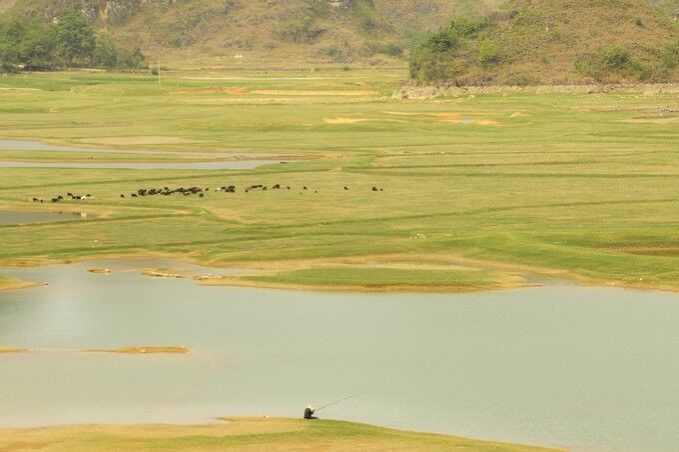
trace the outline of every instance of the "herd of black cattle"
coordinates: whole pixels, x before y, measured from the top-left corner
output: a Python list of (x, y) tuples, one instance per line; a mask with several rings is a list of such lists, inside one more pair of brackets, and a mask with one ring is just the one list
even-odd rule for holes
[[(189, 188), (182, 187), (171, 189), (167, 187), (146, 189), (140, 188), (135, 192), (128, 195), (124, 194), (120, 194), (120, 198), (124, 199), (128, 196), (131, 198), (137, 198), (151, 196), (169, 196), (173, 195), (188, 196), (197, 196), (204, 199), (206, 193), (210, 192), (211, 188), (201, 188), (194, 186)], [(279, 183), (269, 187), (261, 184), (256, 185), (252, 185), (244, 189), (245, 193), (256, 191), (283, 190), (292, 190), (290, 186), (283, 186)], [(51, 198), (51, 203), (58, 203), (66, 199), (82, 201), (93, 198), (90, 194), (76, 195), (68, 192), (66, 196), (60, 195)], [(234, 184), (227, 186), (222, 186), (211, 191), (225, 193), (237, 193), (237, 188)], [(309, 187), (303, 186), (299, 194), (302, 194), (310, 191)], [(370, 191), (377, 192), (382, 192), (384, 189), (373, 186)], [(44, 203), (45, 199), (36, 198), (32, 198), (32, 202)], [(349, 186), (344, 186), (345, 192), (350, 190)], [(313, 193), (317, 194), (318, 190), (313, 190)]]
[[(84, 201), (92, 198), (92, 195), (88, 194), (78, 195), (68, 192), (65, 197), (61, 194), (51, 198), (51, 203), (58, 203), (68, 198), (72, 200)], [(43, 203), (46, 201), (43, 199), (33, 197), (31, 200), (36, 203)]]

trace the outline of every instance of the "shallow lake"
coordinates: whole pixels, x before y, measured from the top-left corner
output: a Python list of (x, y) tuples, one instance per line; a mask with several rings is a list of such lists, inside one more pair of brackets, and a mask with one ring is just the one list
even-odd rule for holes
[[(50, 283), (46, 286), (0, 294), (0, 345), (40, 349), (41, 353), (0, 355), (0, 426), (27, 426), (68, 423), (119, 422), (202, 422), (219, 415), (259, 415), (298, 416), (309, 402), (318, 406), (357, 393), (366, 393), (319, 412), (320, 417), (352, 420), (408, 429), (565, 447), (580, 451), (677, 451), (679, 433), (679, 294), (635, 291), (555, 282), (546, 287), (472, 294), (345, 294), (199, 286), (192, 280), (159, 279), (140, 276), (140, 267), (189, 267), (178, 263), (118, 261), (31, 268), (0, 268), (2, 274)], [(193, 350), (189, 355), (103, 355), (76, 353), (76, 349), (180, 344)], [(111, 267), (110, 275), (89, 274), (88, 267)], [(196, 273), (217, 272), (194, 267)]]
[(60, 162), (32, 162), (0, 161), (0, 168), (59, 168), (82, 169), (131, 169), (150, 170), (155, 169), (210, 170), (221, 170), (226, 169), (245, 170), (288, 161), (271, 154), (256, 154), (190, 152), (139, 150), (120, 150), (112, 149), (71, 147), (48, 145), (40, 142), (16, 140), (0, 140), (0, 150), (33, 151), (50, 151), (88, 153), (96, 154), (101, 153), (134, 154), (160, 154), (170, 156), (182, 156), (203, 157), (207, 159), (228, 158), (237, 160), (222, 161), (164, 162)]
[(68, 212), (56, 212), (34, 211), (6, 211), (0, 210), (0, 225), (12, 225), (40, 223), (63, 221), (84, 220), (92, 217), (84, 213)]

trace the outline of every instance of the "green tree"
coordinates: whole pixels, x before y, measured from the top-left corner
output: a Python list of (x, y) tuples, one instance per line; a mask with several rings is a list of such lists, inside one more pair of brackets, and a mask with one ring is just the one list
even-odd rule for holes
[(54, 28), (52, 24), (46, 25), (34, 19), (27, 22), (25, 28), (25, 32), (21, 41), (18, 45), (19, 53), (19, 58), (25, 69), (32, 70), (46, 70), (54, 67), (55, 49), (55, 43)]
[(141, 67), (146, 59), (145, 55), (141, 51), (138, 47), (131, 49), (125, 48), (118, 50), (118, 61), (120, 67), (133, 68), (137, 68)]
[(56, 43), (58, 53), (62, 60), (67, 66), (80, 65), (85, 65), (91, 62), (95, 45), (95, 37), (91, 28), (87, 23), (81, 12), (76, 9), (72, 9), (67, 11), (59, 17), (56, 27)]
[(0, 25), (0, 72), (15, 72), (20, 61), (19, 54), (19, 44), (23, 39), (25, 32), (25, 28), (21, 22), (17, 20), (1, 24)]
[(92, 61), (95, 66), (109, 69), (114, 68), (118, 65), (118, 52), (114, 41), (108, 32), (101, 30), (95, 34), (95, 47), (93, 53)]

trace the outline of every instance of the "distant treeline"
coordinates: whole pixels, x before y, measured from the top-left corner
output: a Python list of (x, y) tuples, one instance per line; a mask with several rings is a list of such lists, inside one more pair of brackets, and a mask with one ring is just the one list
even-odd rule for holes
[(89, 25), (81, 12), (75, 8), (64, 12), (54, 20), (49, 22), (37, 17), (26, 19), (11, 18), (0, 23), (0, 72), (15, 72), (21, 70), (41, 71), (75, 67), (88, 68), (138, 68), (144, 63), (145, 58), (139, 48), (128, 48), (117, 45), (113, 38), (106, 30), (96, 29)]

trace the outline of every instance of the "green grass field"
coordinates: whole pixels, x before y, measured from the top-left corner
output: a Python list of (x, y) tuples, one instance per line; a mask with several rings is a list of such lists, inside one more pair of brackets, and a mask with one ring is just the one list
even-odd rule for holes
[[(675, 94), (537, 94), (514, 92), (425, 101), (389, 100), (404, 72), (323, 71), (312, 73), (167, 73), (161, 84), (154, 78), (138, 75), (73, 72), (0, 77), (0, 138), (22, 138), (83, 147), (186, 152), (186, 159), (194, 152), (229, 151), (305, 157), (304, 161), (249, 170), (212, 171), (32, 169), (0, 169), (0, 209), (50, 209), (84, 211), (102, 216), (88, 222), (1, 227), (0, 262), (25, 263), (124, 255), (167, 254), (211, 265), (268, 270), (257, 282), (320, 286), (355, 285), (486, 288), (512, 281), (516, 273), (534, 271), (614, 284), (679, 290), (679, 97)], [(204, 198), (175, 196), (131, 199), (128, 194), (140, 188), (192, 186), (215, 187), (232, 184), (239, 187), (237, 194), (209, 193)], [(68, 192), (93, 194), (94, 200), (53, 205), (29, 203), (31, 197), (47, 198)], [(53, 161), (55, 155), (39, 151), (0, 151), (0, 160)], [(175, 156), (117, 154), (112, 152), (96, 157), (103, 160), (179, 159)], [(242, 187), (257, 184), (291, 186), (291, 190), (243, 192)], [(370, 269), (384, 264), (394, 268), (382, 274)], [(80, 152), (62, 158), (86, 160)]]
[(553, 450), (536, 447), (506, 444), (439, 435), (406, 432), (347, 422), (321, 420), (312, 422), (300, 420), (271, 418), (243, 418), (209, 426), (81, 426), (39, 429), (0, 430), (0, 447), (4, 452), (33, 449), (47, 449), (53, 451), (159, 450), (252, 450), (283, 451), (316, 450), (338, 451), (345, 450), (386, 451), (414, 451), (412, 450), (478, 452), (533, 452)]

